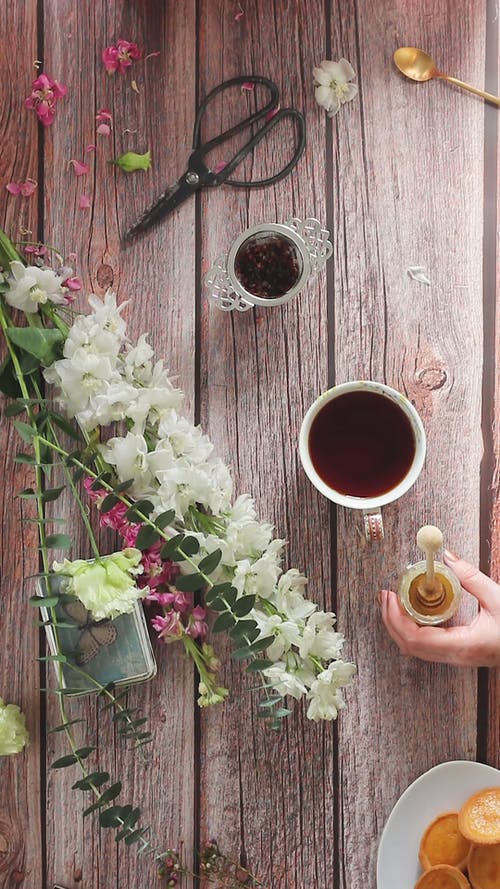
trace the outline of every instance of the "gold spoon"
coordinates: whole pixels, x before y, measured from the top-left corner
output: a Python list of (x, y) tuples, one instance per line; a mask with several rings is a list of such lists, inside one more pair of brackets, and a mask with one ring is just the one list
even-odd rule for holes
[(413, 47), (401, 47), (394, 52), (394, 61), (397, 67), (404, 75), (413, 80), (421, 82), (430, 80), (434, 78), (439, 78), (444, 79), (493, 103), (500, 107), (500, 98), (472, 86), (452, 76), (446, 75), (438, 70), (433, 60), (428, 54), (421, 50)]

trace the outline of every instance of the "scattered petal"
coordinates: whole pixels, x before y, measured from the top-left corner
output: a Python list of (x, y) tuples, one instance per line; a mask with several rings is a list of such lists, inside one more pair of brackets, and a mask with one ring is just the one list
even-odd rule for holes
[(86, 175), (89, 171), (89, 165), (83, 162), (78, 161), (74, 159), (71, 159), (70, 162), (73, 166), (76, 176)]
[(108, 74), (112, 74), (117, 71), (124, 74), (133, 61), (141, 58), (141, 53), (137, 44), (124, 40), (119, 40), (117, 44), (106, 47), (102, 54), (102, 59)]
[(134, 152), (128, 152), (110, 162), (118, 166), (127, 173), (139, 170), (148, 170), (151, 166), (151, 152), (149, 151), (144, 154), (138, 154)]
[(139, 131), (137, 129), (133, 129), (127, 128), (122, 131), (122, 135), (126, 134), (127, 133), (131, 134), (135, 134)]
[(111, 129), (109, 125), (110, 124), (102, 123), (97, 127), (97, 133), (100, 135), (109, 136), (111, 132)]
[(79, 200), (79, 208), (82, 209), (86, 209), (90, 208), (91, 204), (90, 200), (86, 195), (82, 194), (81, 193)]
[(241, 88), (242, 92), (244, 90), (253, 91), (255, 88), (255, 83), (247, 81), (242, 84)]
[(215, 175), (219, 173), (227, 166), (227, 162), (225, 161), (219, 161), (214, 167), (212, 171)]
[(408, 276), (412, 279), (428, 286), (431, 286), (431, 282), (426, 273), (425, 267), (419, 266), (412, 266), (407, 269)]
[(100, 108), (96, 116), (97, 123), (107, 122), (112, 123), (112, 115), (109, 109), (105, 108)]
[(146, 61), (150, 59), (158, 56), (162, 54), (161, 53), (160, 51), (155, 51), (150, 53), (144, 57), (144, 61)]
[(21, 187), (18, 183), (12, 182), (11, 182), (6, 185), (6, 189), (10, 194), (14, 195), (18, 195), (21, 191)]
[(244, 11), (240, 4), (239, 6), (239, 11), (235, 14), (234, 19), (234, 21), (239, 22), (244, 15)]
[(96, 151), (96, 145), (94, 144), (90, 144), (86, 146), (85, 151), (86, 153)]
[(77, 254), (74, 252), (72, 252), (68, 254), (68, 260), (71, 262), (75, 262), (77, 258)]
[(20, 184), (20, 189), (22, 197), (28, 197), (33, 194), (37, 187), (37, 182), (32, 179), (27, 179), (26, 182)]
[(132, 90), (138, 94), (140, 93), (137, 83), (135, 79), (134, 78), (131, 82), (131, 86)]

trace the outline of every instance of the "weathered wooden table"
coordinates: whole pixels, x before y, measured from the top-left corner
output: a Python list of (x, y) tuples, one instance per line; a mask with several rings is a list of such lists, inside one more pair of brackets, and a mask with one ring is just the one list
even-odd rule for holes
[[(500, 766), (499, 675), (415, 662), (400, 655), (380, 624), (375, 590), (394, 583), (401, 567), (416, 556), (414, 537), (419, 524), (432, 521), (444, 528), (448, 544), (498, 578), (500, 571), (499, 447), (500, 423), (497, 318), (498, 110), (440, 81), (417, 85), (400, 77), (391, 60), (396, 46), (411, 44), (428, 49), (442, 69), (498, 94), (498, 4), (492, 1), (406, 0), (259, 2), (226, 0), (124, 0), (75, 3), (70, 0), (25, 0), (0, 5), (1, 100), (0, 105), (2, 226), (16, 238), (21, 227), (67, 253), (76, 252), (86, 290), (102, 294), (108, 286), (129, 302), (128, 319), (135, 335), (146, 329), (186, 394), (186, 412), (203, 426), (234, 473), (237, 490), (254, 494), (260, 511), (288, 541), (287, 560), (310, 575), (310, 595), (335, 613), (359, 672), (337, 724), (314, 725), (297, 706), (280, 736), (270, 735), (258, 719), (250, 679), (226, 656), (222, 677), (232, 692), (227, 704), (198, 713), (193, 671), (175, 648), (158, 647), (159, 676), (129, 693), (148, 715), (155, 739), (148, 771), (116, 739), (93, 699), (77, 704), (98, 742), (98, 764), (120, 774), (161, 844), (184, 847), (188, 857), (200, 842), (214, 835), (229, 854), (249, 864), (268, 889), (374, 889), (378, 838), (392, 806), (410, 781), (436, 763), (465, 757)], [(27, 605), (37, 561), (34, 526), (25, 524), (18, 492), (30, 482), (28, 469), (12, 463), (18, 444), (9, 419), (0, 428), (3, 457), (0, 694), (26, 711), (32, 740), (28, 752), (0, 762), (0, 886), (45, 889), (57, 881), (69, 889), (155, 886), (153, 863), (126, 850), (81, 815), (81, 796), (71, 789), (72, 771), (52, 772), (47, 764), (66, 751), (62, 737), (47, 732), (57, 718), (55, 701), (40, 694), (45, 672), (35, 658), (44, 646)], [(361, 547), (357, 515), (333, 507), (311, 487), (300, 465), (296, 440), (308, 404), (331, 383), (358, 378), (381, 380), (407, 394), (421, 414), (428, 436), (427, 464), (415, 488), (386, 511), (386, 542), (377, 548)], [(283, 103), (305, 110), (308, 148), (296, 171), (274, 188), (251, 192), (221, 187), (188, 201), (148, 237), (125, 249), (119, 238), (148, 202), (185, 169), (197, 100), (223, 79), (246, 73), (266, 74), (281, 86)], [(333, 259), (306, 292), (284, 307), (231, 315), (210, 308), (202, 293), (201, 277), (243, 228), (260, 221), (282, 221), (291, 216), (316, 215), (332, 231)], [(348, 57), (356, 71), (361, 93), (330, 122), (314, 101), (311, 70), (322, 58)], [(38, 130), (35, 115), (23, 107), (39, 58), (46, 71), (69, 86), (52, 127)], [(145, 53), (160, 51), (126, 77), (105, 75), (100, 52), (119, 37), (137, 41)], [(112, 141), (101, 140), (88, 177), (78, 180), (68, 162), (95, 140), (95, 114), (108, 106), (115, 117)], [(105, 156), (150, 149), (154, 157), (151, 173), (128, 176), (106, 165)], [(262, 146), (249, 172), (263, 174), (282, 156), (278, 138)], [(4, 185), (30, 176), (39, 181), (36, 197), (9, 198)], [(240, 110), (228, 101), (210, 122), (214, 132)], [(410, 279), (409, 266), (424, 266), (431, 286)], [(475, 607), (467, 596), (461, 614), (469, 619)], [(90, 196), (90, 210), (79, 209), (80, 193)], [(252, 98), (238, 98), (245, 110)]]

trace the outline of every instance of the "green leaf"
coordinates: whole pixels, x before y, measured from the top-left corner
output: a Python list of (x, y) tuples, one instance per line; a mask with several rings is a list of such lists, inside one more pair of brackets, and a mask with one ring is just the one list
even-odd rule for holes
[(286, 708), (277, 708), (279, 709), (275, 710), (273, 716), (278, 719), (281, 719), (291, 715), (292, 711), (290, 709)]
[(8, 355), (0, 365), (0, 391), (9, 397), (14, 398), (18, 398), (22, 396), (22, 393), (10, 355)]
[(177, 547), (181, 545), (184, 539), (185, 535), (181, 533), (176, 535), (175, 535), (166, 542), (162, 547), (160, 553), (162, 559), (164, 560), (172, 558), (177, 552)]
[(116, 837), (117, 842), (124, 838), (130, 831), (135, 825), (139, 818), (141, 813), (139, 808), (134, 809), (130, 806), (131, 810), (130, 812), (123, 820), (123, 824), (121, 828)]
[(222, 551), (219, 549), (217, 549), (211, 553), (201, 560), (198, 566), (198, 570), (203, 573), (207, 575), (211, 574), (219, 564), (221, 560), (222, 556)]
[(144, 829), (137, 829), (125, 837), (125, 845), (131, 845), (136, 842), (145, 834), (146, 830)]
[(81, 718), (77, 718), (70, 720), (60, 724), (52, 728), (48, 729), (48, 733), (56, 733), (66, 731), (66, 728), (72, 725), (79, 723), (83, 723), (85, 721)]
[(109, 512), (116, 504), (120, 502), (120, 499), (113, 493), (108, 493), (104, 498), (100, 507), (100, 511), (103, 513)]
[(178, 576), (175, 582), (175, 586), (179, 591), (186, 592), (194, 592), (200, 590), (205, 586), (206, 582), (203, 576), (198, 573), (193, 573), (195, 574), (183, 575)]
[(37, 434), (37, 433), (30, 424), (17, 420), (19, 421), (14, 421), (14, 426), (16, 430), (24, 442), (28, 443), (32, 443)]
[(250, 652), (254, 653), (264, 650), (270, 646), (274, 640), (275, 636), (267, 636), (256, 640), (249, 648)]
[(179, 548), (178, 557), (179, 555), (179, 561), (183, 561), (185, 556), (190, 556), (194, 555), (199, 551), (200, 545), (197, 539), (188, 535), (184, 540)]
[(41, 495), (41, 499), (43, 503), (51, 502), (57, 500), (61, 493), (65, 490), (65, 486), (61, 486), (59, 487), (45, 490)]
[(255, 659), (245, 667), (247, 672), (260, 672), (272, 666), (273, 662), (268, 659)]
[(66, 655), (62, 654), (56, 654), (52, 655), (40, 656), (36, 659), (41, 662), (54, 662), (67, 663), (68, 661)]
[(72, 543), (72, 539), (66, 534), (61, 533), (59, 534), (52, 534), (47, 536), (45, 540), (45, 544), (48, 548), (67, 549), (71, 548)]
[(100, 801), (101, 805), (112, 801), (118, 796), (122, 789), (122, 785), (120, 781), (118, 781), (106, 789), (101, 796)]
[(242, 597), (235, 602), (232, 609), (234, 613), (239, 617), (242, 617), (246, 615), (251, 611), (254, 606), (256, 597), (253, 595), (248, 595)]
[(56, 606), (59, 602), (59, 597), (58, 595), (42, 597), (44, 596), (36, 596), (37, 595), (30, 597), (29, 602), (32, 607), (36, 607), (40, 608), (42, 607), (51, 608)]
[(231, 655), (232, 659), (237, 660), (243, 660), (251, 657), (252, 655), (250, 651), (248, 645), (232, 652)]
[(7, 334), (12, 343), (45, 365), (51, 364), (60, 356), (61, 351), (60, 347), (64, 340), (62, 333), (56, 328), (22, 327), (21, 328), (9, 327)]
[(88, 815), (96, 811), (100, 808), (102, 804), (101, 799), (100, 799), (95, 802), (95, 803), (91, 805), (83, 811), (83, 816), (84, 818)]
[[(154, 505), (150, 501), (146, 499), (141, 500), (137, 501), (127, 510), (126, 516), (129, 520), (134, 521), (143, 521), (144, 516), (148, 517), (154, 509)], [(133, 518), (133, 516), (128, 513), (134, 513), (134, 510), (136, 514), (141, 513), (140, 517)]]
[(32, 374), (39, 370), (40, 365), (40, 361), (33, 356), (27, 353), (23, 352), (20, 357), (19, 363), (22, 371), (25, 376)]
[(160, 533), (148, 525), (143, 525), (139, 531), (135, 543), (136, 548), (140, 550), (145, 550), (149, 548), (160, 539)]
[[(75, 754), (68, 754), (56, 760), (51, 764), (51, 768), (55, 769), (64, 768), (73, 765), (78, 762), (78, 760)], [(62, 690), (60, 690), (62, 694)]]
[(121, 827), (122, 817), (122, 811), (123, 807), (116, 805), (112, 806), (100, 813), (99, 820), (100, 826), (105, 828), (116, 827)]
[(25, 411), (26, 411), (26, 405), (21, 403), (17, 400), (11, 404), (6, 406), (4, 410), (4, 416), (8, 417), (15, 416)]
[(175, 510), (172, 509), (162, 513), (154, 519), (155, 524), (157, 528), (163, 530), (173, 522), (175, 518)]
[(133, 478), (124, 481), (117, 485), (115, 488), (116, 491), (122, 493), (127, 490), (133, 485), (135, 480)]
[(32, 454), (28, 454), (19, 452), (14, 459), (14, 462), (20, 464), (37, 465), (36, 457)]
[(10, 267), (10, 262), (15, 261), (22, 261), (19, 254), (10, 240), (4, 232), (0, 228), (0, 265), (9, 271)]
[(53, 411), (49, 411), (49, 415), (53, 422), (70, 437), (76, 440), (81, 440), (82, 438), (80, 431), (64, 417), (58, 413)]
[(213, 632), (218, 633), (228, 629), (232, 627), (236, 624), (236, 619), (230, 612), (226, 611), (218, 616), (213, 626)]
[[(106, 772), (94, 772), (79, 780), (72, 786), (72, 789), (90, 790), (94, 787), (98, 788), (109, 781), (109, 774)], [(64, 726), (60, 726), (57, 730), (62, 730)], [(80, 721), (85, 721), (83, 720), (73, 720), (73, 722)]]
[(239, 620), (230, 632), (231, 637), (239, 641), (239, 637), (245, 637), (247, 633), (252, 631), (257, 627), (256, 622), (252, 620)]

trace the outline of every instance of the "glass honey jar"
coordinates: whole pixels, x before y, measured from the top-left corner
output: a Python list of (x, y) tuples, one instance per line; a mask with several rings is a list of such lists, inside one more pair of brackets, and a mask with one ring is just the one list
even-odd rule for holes
[(434, 562), (435, 578), (435, 585), (430, 589), (426, 589), (426, 561), (423, 560), (408, 566), (399, 579), (398, 594), (404, 609), (415, 622), (421, 625), (440, 625), (451, 619), (458, 609), (461, 597), (462, 589), (459, 581), (455, 574), (444, 564), (438, 561)]

